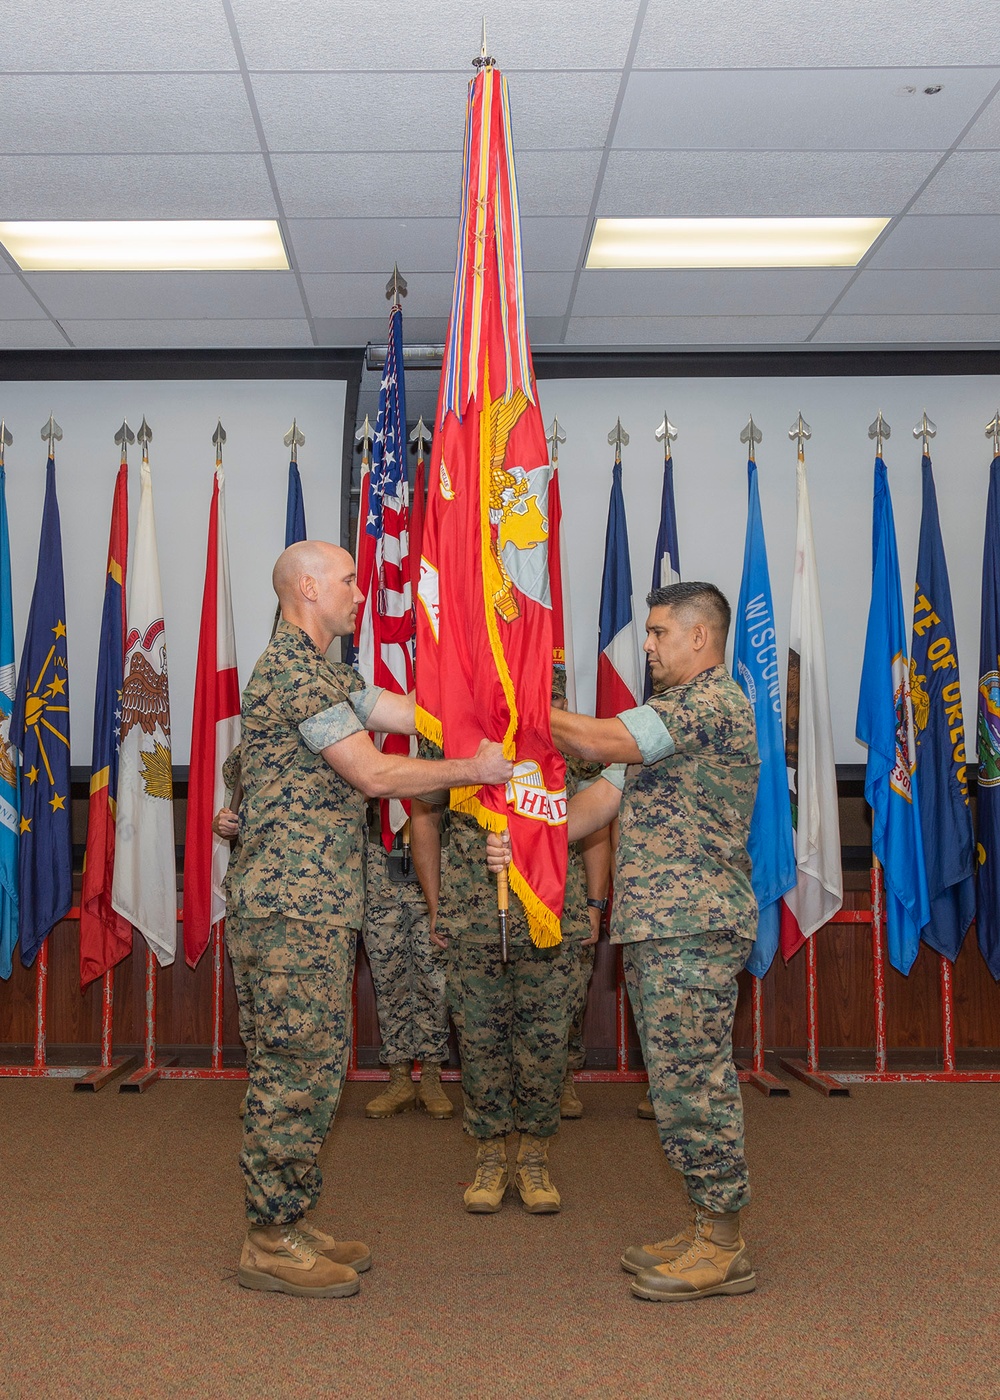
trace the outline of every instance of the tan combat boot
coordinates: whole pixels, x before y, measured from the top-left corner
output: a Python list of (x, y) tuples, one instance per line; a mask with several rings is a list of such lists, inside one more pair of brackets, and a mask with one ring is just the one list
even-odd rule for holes
[(450, 1119), (454, 1112), (454, 1106), (441, 1084), (441, 1064), (421, 1064), (421, 1075), (417, 1088), (417, 1101), (426, 1111), (430, 1118), (437, 1120)]
[(370, 1269), (372, 1262), (369, 1246), (361, 1241), (338, 1241), (305, 1219), (300, 1219), (296, 1224), (296, 1228), (304, 1236), (318, 1254), (323, 1255), (334, 1263), (348, 1266), (359, 1274)]
[(740, 1212), (715, 1213), (698, 1206), (696, 1212), (695, 1239), (685, 1253), (671, 1261), (643, 1271), (631, 1280), (631, 1292), (638, 1297), (656, 1301), (688, 1301), (721, 1294), (730, 1295), (747, 1293), (755, 1289), (756, 1280), (740, 1230)]
[(367, 1118), (386, 1118), (414, 1106), (416, 1101), (416, 1089), (412, 1079), (411, 1066), (407, 1063), (389, 1066), (389, 1082), (379, 1094), (367, 1103), (365, 1113)]
[(649, 1091), (646, 1094), (639, 1102), (637, 1106), (637, 1115), (640, 1119), (649, 1120), (655, 1120), (655, 1111), (651, 1102)]
[(521, 1133), (515, 1173), (515, 1183), (526, 1210), (530, 1213), (554, 1213), (561, 1209), (561, 1199), (559, 1193), (551, 1182), (548, 1171), (547, 1140)]
[(694, 1241), (696, 1229), (696, 1211), (692, 1209), (691, 1219), (680, 1232), (669, 1238), (656, 1243), (629, 1247), (621, 1257), (621, 1267), (630, 1273), (637, 1274), (665, 1263), (669, 1263), (683, 1255)]
[(509, 1179), (509, 1173), (506, 1152), (506, 1140), (503, 1136), (479, 1142), (477, 1152), (477, 1166), (475, 1178), (464, 1194), (465, 1209), (471, 1213), (494, 1213), (500, 1210)]
[(240, 1286), (261, 1291), (278, 1291), (296, 1296), (322, 1298), (351, 1296), (360, 1290), (360, 1281), (354, 1268), (335, 1262), (318, 1251), (295, 1224), (250, 1227), (244, 1243), (238, 1271)]
[(584, 1107), (576, 1091), (572, 1071), (567, 1069), (563, 1084), (562, 1092), (560, 1100), (560, 1118), (565, 1119), (578, 1119), (582, 1117), (584, 1112)]

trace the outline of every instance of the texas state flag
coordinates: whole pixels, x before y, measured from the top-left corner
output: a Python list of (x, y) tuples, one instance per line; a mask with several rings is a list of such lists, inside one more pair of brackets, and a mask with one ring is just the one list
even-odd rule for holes
[(639, 648), (632, 604), (632, 585), (620, 458), (616, 457), (609, 506), (599, 620), (599, 647), (595, 714), (599, 718), (612, 717), (641, 703), (642, 677)]

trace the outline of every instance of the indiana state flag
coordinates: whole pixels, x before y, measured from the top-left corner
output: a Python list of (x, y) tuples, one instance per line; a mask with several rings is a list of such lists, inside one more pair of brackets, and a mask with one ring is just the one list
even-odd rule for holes
[(922, 460), (923, 499), (914, 605), (910, 674), (912, 706), (916, 737), (916, 770), (920, 789), (923, 848), (930, 905), (930, 923), (921, 931), (924, 941), (954, 963), (975, 912), (974, 841), (968, 794), (964, 723), (954, 617), (931, 462), (926, 455)]
[(72, 905), (72, 851), (70, 817), (70, 747), (68, 667), (60, 523), (56, 492), (54, 456), (48, 456), (45, 492), (37, 569), (10, 727), (11, 740), (22, 752), (20, 842), (19, 858), (20, 954), (23, 965), (31, 966), (47, 934)]
[(1000, 980), (1000, 456), (996, 456), (991, 464), (984, 547), (977, 730), (979, 759), (977, 795), (978, 839), (977, 855), (979, 863), (978, 886), (977, 935), (981, 952), (994, 978)]
[(857, 739), (868, 747), (865, 794), (872, 811), (872, 850), (883, 866), (889, 961), (901, 973), (908, 974), (918, 952), (920, 930), (929, 923), (930, 913), (916, 776), (916, 748), (911, 704), (910, 679), (894, 521), (885, 463), (879, 456), (875, 463), (873, 515), (873, 579), (856, 727)]
[(759, 909), (758, 935), (746, 967), (754, 976), (763, 977), (770, 966), (779, 944), (781, 897), (796, 884), (797, 876), (782, 725), (779, 668), (774, 613), (760, 503), (756, 463), (748, 461), (748, 511), (743, 571), (736, 617), (733, 673), (754, 710), (760, 765), (758, 787), (747, 846), (752, 863), (752, 882)]
[(286, 510), (285, 543), (286, 548), (307, 538), (302, 487), (297, 462), (293, 456), (289, 464)]
[(19, 754), (10, 740), (9, 730), (15, 690), (15, 673), (9, 535), (5, 493), (6, 489), (5, 472), (0, 461), (0, 977), (7, 979), (11, 975), (13, 951), (18, 935), (18, 850), (20, 818), (19, 777)]

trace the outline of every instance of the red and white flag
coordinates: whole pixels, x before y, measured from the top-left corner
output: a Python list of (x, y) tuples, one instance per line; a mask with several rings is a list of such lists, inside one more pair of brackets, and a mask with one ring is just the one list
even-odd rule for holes
[(194, 968), (209, 944), (212, 926), (225, 917), (224, 883), (231, 845), (212, 831), (213, 814), (226, 803), (226, 787), (221, 773), (225, 760), (240, 741), (240, 691), (237, 668), (225, 509), (224, 475), (220, 456), (217, 460), (209, 518), (207, 556), (196, 674), (185, 844), (183, 933), (186, 962)]
[(786, 760), (793, 816), (797, 884), (785, 895), (781, 911), (780, 944), (783, 957), (788, 960), (812, 933), (822, 927), (843, 904), (843, 889), (837, 784), (822, 615), (804, 459), (800, 449), (797, 467), (797, 534), (792, 593), (786, 711)]

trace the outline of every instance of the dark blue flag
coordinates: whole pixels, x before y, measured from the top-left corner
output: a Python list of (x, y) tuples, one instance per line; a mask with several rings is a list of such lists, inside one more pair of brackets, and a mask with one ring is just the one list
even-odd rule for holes
[[(672, 456), (667, 455), (664, 461), (661, 501), (660, 523), (655, 546), (651, 586), (653, 590), (681, 581), (673, 483), (673, 465)], [(652, 693), (652, 678), (647, 658), (645, 669), (644, 700), (648, 700)]]
[(920, 931), (924, 942), (954, 962), (975, 912), (974, 839), (968, 796), (964, 724), (953, 608), (939, 520), (936, 492), (930, 458), (922, 457), (923, 497), (915, 593), (910, 672), (916, 743), (916, 769), (920, 793), (922, 834), (930, 907), (930, 922)]
[(929, 901), (923, 853), (919, 797), (915, 772), (916, 754), (910, 694), (910, 678), (894, 520), (885, 464), (880, 456), (875, 461), (873, 508), (873, 579), (855, 735), (868, 749), (864, 795), (872, 810), (872, 850), (883, 866), (888, 953), (891, 966), (906, 975), (918, 953), (920, 931), (929, 922)]
[(72, 851), (70, 817), (70, 746), (68, 670), (61, 538), (53, 455), (48, 460), (37, 570), (10, 725), (11, 741), (22, 750), (20, 844), (19, 848), (20, 954), (23, 965), (31, 966), (47, 934), (72, 905)]
[(764, 977), (779, 945), (781, 896), (797, 884), (797, 872), (781, 713), (779, 669), (772, 597), (755, 461), (748, 461), (748, 511), (741, 587), (735, 617), (733, 674), (753, 707), (760, 764), (758, 786), (747, 845), (752, 864), (752, 882), (759, 909), (757, 936), (746, 967), (754, 976)]
[(293, 457), (289, 464), (285, 535), (285, 547), (287, 548), (294, 543), (307, 539), (306, 526), (301, 481), (297, 463)]
[(982, 954), (994, 978), (1000, 980), (1000, 455), (991, 463), (984, 543), (978, 705), (978, 784), (977, 797), (979, 862), (977, 910), (977, 935)]

